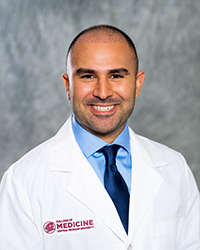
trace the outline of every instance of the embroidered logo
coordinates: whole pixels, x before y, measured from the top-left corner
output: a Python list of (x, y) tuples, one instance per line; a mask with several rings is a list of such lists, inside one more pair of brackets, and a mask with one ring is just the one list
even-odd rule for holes
[(48, 221), (44, 223), (43, 227), (44, 231), (48, 234), (52, 234), (56, 231), (57, 233), (73, 231), (81, 230), (90, 229), (94, 228), (94, 224), (93, 219), (85, 220), (64, 219), (63, 219), (61, 220), (56, 220), (55, 222), (51, 221)]
[(55, 232), (56, 230), (56, 224), (55, 226), (54, 222), (51, 222), (49, 221), (45, 223), (43, 227), (44, 231), (49, 234), (51, 234)]

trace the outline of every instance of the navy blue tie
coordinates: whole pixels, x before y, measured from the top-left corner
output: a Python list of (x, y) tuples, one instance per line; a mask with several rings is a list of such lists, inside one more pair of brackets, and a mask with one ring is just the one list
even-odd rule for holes
[(126, 184), (123, 178), (119, 172), (116, 166), (116, 159), (117, 152), (120, 147), (119, 145), (114, 144), (110, 146), (106, 146), (99, 150), (100, 153), (101, 151), (104, 155), (106, 160), (106, 166), (104, 174), (104, 184), (105, 188), (110, 196), (117, 210), (122, 223), (127, 234), (128, 234), (128, 229), (129, 207), (129, 192)]

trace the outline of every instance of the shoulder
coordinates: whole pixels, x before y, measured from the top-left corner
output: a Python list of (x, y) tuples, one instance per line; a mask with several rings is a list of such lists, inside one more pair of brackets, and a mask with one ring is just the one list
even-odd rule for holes
[(60, 155), (64, 154), (67, 156), (69, 152), (65, 154), (64, 150), (69, 151), (69, 149), (72, 145), (73, 136), (73, 132), (71, 130), (71, 124), (69, 119), (62, 127), (55, 136), (44, 142), (30, 151), (26, 154), (9, 168), (4, 175), (7, 179), (12, 178), (18, 180), (22, 183), (29, 185), (29, 183), (33, 182), (37, 183), (37, 181), (42, 181), (49, 173), (54, 166), (54, 165), (58, 165), (61, 163), (59, 162), (63, 157)]
[(144, 137), (136, 134), (130, 129), (130, 139), (131, 139), (133, 159), (134, 159), (134, 154), (137, 154), (137, 158), (140, 159), (142, 158), (149, 167), (151, 167), (164, 178), (166, 184), (171, 185), (176, 190), (184, 190), (186, 189), (197, 190), (196, 183), (193, 176), (192, 172), (185, 159), (183, 155), (175, 150), (167, 146), (160, 143)]
[(161, 166), (168, 166), (166, 169), (180, 172), (178, 171), (185, 171), (188, 167), (185, 159), (181, 153), (165, 145), (147, 138), (136, 134), (130, 129), (130, 135), (131, 143), (137, 152), (148, 159), (151, 164), (158, 167)]
[(169, 156), (180, 157), (181, 155), (179, 152), (169, 147), (168, 146), (150, 139), (143, 136), (136, 134), (131, 128), (130, 131), (130, 138), (133, 142), (134, 145), (136, 145), (141, 148), (144, 148), (149, 151), (154, 152), (165, 158), (168, 158)]
[(161, 143), (147, 138), (142, 136), (139, 136), (140, 140), (143, 141), (143, 142), (148, 149), (149, 147), (149, 150), (153, 151), (161, 156), (165, 159), (169, 159), (171, 157), (175, 158), (178, 157), (178, 158), (182, 157), (181, 153), (168, 146)]
[(48, 158), (47, 157), (51, 148), (52, 142), (54, 139), (54, 137), (52, 137), (52, 138), (44, 142), (28, 152), (11, 166), (7, 171), (8, 172), (12, 172), (12, 174), (16, 176), (21, 175), (29, 174), (31, 176), (34, 172), (38, 172), (40, 169), (40, 165), (45, 163), (46, 162)]

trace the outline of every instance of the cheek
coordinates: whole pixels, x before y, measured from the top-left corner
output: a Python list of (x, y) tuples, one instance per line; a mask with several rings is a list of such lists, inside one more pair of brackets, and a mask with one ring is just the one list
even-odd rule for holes
[(117, 93), (119, 94), (124, 101), (128, 101), (134, 99), (135, 97), (135, 89), (132, 85), (131, 87), (129, 86), (120, 86), (122, 87), (118, 87)]
[(72, 91), (73, 95), (76, 99), (77, 100), (81, 101), (82, 100), (83, 100), (91, 94), (92, 92), (91, 86), (89, 84), (85, 84), (81, 83), (82, 84), (75, 83), (77, 84), (73, 84), (73, 87), (71, 93)]

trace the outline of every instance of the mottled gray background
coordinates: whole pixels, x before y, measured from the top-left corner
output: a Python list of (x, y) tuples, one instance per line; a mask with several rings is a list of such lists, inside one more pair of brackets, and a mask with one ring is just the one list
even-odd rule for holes
[(167, 145), (181, 152), (186, 158), (200, 187), (200, 67), (200, 0), (100, 0), (0, 0), (0, 84), (0, 178), (5, 170), (15, 161), (32, 148), (53, 135), (69, 115), (71, 111), (69, 104), (66, 98), (61, 76), (64, 71), (65, 56), (68, 45), (74, 36), (82, 29), (95, 24), (109, 24), (117, 26), (129, 34), (135, 42), (140, 60), (140, 68), (146, 71), (146, 77), (141, 95), (137, 101), (134, 114), (130, 120), (130, 124), (136, 132)]

